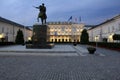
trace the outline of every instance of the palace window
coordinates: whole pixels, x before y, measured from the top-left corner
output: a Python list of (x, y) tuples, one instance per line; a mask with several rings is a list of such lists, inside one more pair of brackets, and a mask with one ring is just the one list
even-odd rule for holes
[(4, 33), (4, 27), (2, 27), (2, 33)]
[(63, 25), (62, 30), (63, 31), (65, 31), (65, 27)]
[(112, 32), (114, 32), (114, 26), (112, 26)]
[(120, 30), (120, 22), (119, 24), (119, 32)]
[(1, 29), (2, 30), (0, 26), (0, 33), (2, 32)]
[(108, 33), (110, 33), (110, 27), (108, 27)]

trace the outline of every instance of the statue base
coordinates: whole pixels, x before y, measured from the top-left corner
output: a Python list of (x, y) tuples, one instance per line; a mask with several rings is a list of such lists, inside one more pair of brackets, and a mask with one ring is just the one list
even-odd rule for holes
[(26, 47), (28, 49), (32, 49), (30, 48), (35, 49), (50, 49), (54, 47), (54, 44), (50, 44), (49, 41), (49, 27), (46, 25), (35, 24), (34, 26), (33, 24), (33, 37), (32, 41), (33, 43), (31, 44), (27, 44)]

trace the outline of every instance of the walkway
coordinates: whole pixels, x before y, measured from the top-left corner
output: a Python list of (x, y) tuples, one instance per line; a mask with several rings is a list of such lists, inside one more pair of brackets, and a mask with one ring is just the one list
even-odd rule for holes
[[(56, 47), (54, 49), (50, 50), (46, 50), (40, 49), (42, 50), (36, 50), (36, 53), (32, 52), (33, 50), (29, 50), (32, 51), (27, 53), (21, 52), (1, 52), (4, 50), (13, 50), (12, 48), (15, 47), (8, 47), (0, 48), (0, 80), (120, 80), (120, 53), (116, 51), (108, 50), (100, 48), (99, 47), (94, 55), (89, 55), (86, 49), (87, 46), (79, 45), (75, 46), (69, 45), (56, 45)], [(67, 51), (62, 53), (56, 52), (54, 53), (48, 51), (54, 51), (52, 50), (60, 51), (58, 50)], [(23, 50), (23, 46), (14, 46), (17, 48), (15, 50)], [(67, 52), (68, 50), (72, 52), (70, 52)], [(43, 53), (41, 52), (39, 51), (43, 51)], [(74, 51), (76, 52), (73, 52), (72, 51)]]

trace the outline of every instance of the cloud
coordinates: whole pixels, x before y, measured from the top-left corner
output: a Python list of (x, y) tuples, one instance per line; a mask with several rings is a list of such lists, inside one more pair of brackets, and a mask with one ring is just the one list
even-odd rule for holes
[[(39, 10), (38, 10), (32, 7), (34, 6), (38, 6), (44, 2), (47, 8), (47, 13), (48, 17), (47, 21), (67, 21), (70, 16), (75, 16), (77, 17), (82, 16), (84, 22), (88, 24), (94, 23), (95, 24), (99, 22), (101, 22), (101, 20), (107, 18), (106, 16), (112, 16), (120, 13), (120, 0), (88, 0), (51, 0), (32, 0), (11, 0), (5, 1), (7, 0), (1, 0), (0, 3), (0, 11), (1, 9), (0, 16), (1, 16), (5, 18), (9, 19), (22, 24), (28, 25), (32, 25), (36, 22), (36, 18), (38, 14)], [(97, 22), (96, 20), (97, 18)]]

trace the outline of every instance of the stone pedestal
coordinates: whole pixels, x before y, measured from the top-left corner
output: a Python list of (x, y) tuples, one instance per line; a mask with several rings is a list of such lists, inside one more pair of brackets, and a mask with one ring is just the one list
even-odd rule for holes
[(55, 45), (48, 43), (49, 39), (49, 27), (46, 25), (33, 25), (33, 43), (31, 44), (29, 44), (25, 47), (28, 48), (36, 48), (40, 49), (47, 48), (51, 48)]

